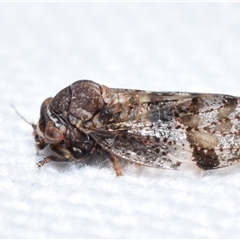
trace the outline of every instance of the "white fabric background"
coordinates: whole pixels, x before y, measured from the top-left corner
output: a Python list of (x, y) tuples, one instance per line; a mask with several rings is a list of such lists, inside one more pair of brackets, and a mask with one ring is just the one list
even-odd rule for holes
[(191, 169), (182, 172), (150, 169), (128, 165), (124, 168), (124, 177), (117, 178), (108, 163), (103, 165), (96, 161), (89, 166), (51, 163), (38, 170), (36, 164), (42, 157), (36, 155), (31, 127), (21, 120), (9, 105), (14, 104), (20, 113), (30, 121), (37, 122), (42, 101), (78, 79), (90, 79), (110, 87), (147, 89), (157, 91), (220, 92), (239, 96), (240, 56), (240, 3), (0, 3), (0, 51), (1, 56), (0, 85), (0, 238), (7, 238), (154, 238), (240, 238), (240, 168), (239, 164), (226, 169), (204, 172)]

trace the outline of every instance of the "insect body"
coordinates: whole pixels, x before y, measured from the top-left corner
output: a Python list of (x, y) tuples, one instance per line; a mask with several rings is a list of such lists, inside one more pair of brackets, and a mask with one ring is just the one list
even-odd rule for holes
[(80, 80), (63, 89), (53, 98), (49, 98), (44, 101), (41, 107), (40, 119), (37, 125), (33, 125), (36, 145), (39, 150), (44, 148), (48, 145), (58, 156), (49, 156), (39, 162), (39, 167), (50, 161), (80, 161), (89, 157), (92, 153), (97, 152), (105, 153), (112, 162), (117, 175), (122, 174), (118, 159), (124, 159), (136, 163), (157, 168), (170, 169), (178, 169), (184, 162), (192, 162), (202, 169), (213, 169), (228, 166), (240, 160), (240, 102), (239, 98), (227, 95), (171, 92), (150, 92), (146, 91), (109, 88), (89, 80)]

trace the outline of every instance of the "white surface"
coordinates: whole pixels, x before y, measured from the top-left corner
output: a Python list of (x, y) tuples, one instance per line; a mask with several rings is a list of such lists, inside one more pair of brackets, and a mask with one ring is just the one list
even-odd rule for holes
[(0, 238), (77, 238), (214, 238), (240, 238), (240, 165), (218, 171), (202, 172), (185, 171), (181, 172), (147, 169), (131, 166), (126, 167), (124, 177), (117, 178), (108, 164), (101, 168), (98, 164), (82, 167), (71, 164), (49, 164), (39, 171), (35, 164), (42, 157), (36, 155), (33, 139), (31, 135), (32, 129), (15, 114), (9, 104), (14, 104), (20, 113), (30, 121), (37, 122), (41, 103), (47, 97), (55, 95), (62, 88), (79, 79), (91, 79), (111, 87), (134, 88), (165, 91), (221, 92), (239, 96), (240, 56), (240, 3), (234, 3), (48, 3), (0, 3), (0, 48), (1, 53), (0, 86)]

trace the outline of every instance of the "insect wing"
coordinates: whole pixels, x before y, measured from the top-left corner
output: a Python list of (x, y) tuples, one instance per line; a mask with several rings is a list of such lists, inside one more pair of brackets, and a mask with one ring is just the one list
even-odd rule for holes
[(239, 148), (240, 144), (239, 131), (240, 131), (239, 114), (239, 99), (228, 95), (187, 93), (157, 93), (142, 91), (118, 89), (113, 89), (118, 97), (114, 103), (102, 109), (94, 118), (90, 134), (96, 141), (101, 146), (109, 152), (124, 159), (141, 164), (158, 168), (177, 169), (183, 162), (194, 162), (200, 167), (204, 169), (209, 169), (222, 167), (230, 165), (239, 160), (240, 156)]

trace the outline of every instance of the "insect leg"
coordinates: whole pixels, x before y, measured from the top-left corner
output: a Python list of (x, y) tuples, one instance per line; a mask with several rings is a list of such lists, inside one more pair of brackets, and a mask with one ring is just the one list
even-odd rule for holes
[(64, 148), (60, 145), (50, 145), (51, 150), (58, 154), (60, 156), (55, 156), (49, 155), (51, 156), (46, 157), (42, 160), (37, 163), (37, 166), (40, 168), (47, 163), (51, 162), (49, 161), (67, 162), (72, 161), (74, 159), (70, 151), (65, 148)]
[[(50, 145), (51, 150), (61, 156), (68, 161), (72, 161), (70, 159), (74, 158), (71, 152), (67, 149), (61, 145), (59, 144), (55, 144), (57, 145)], [(68, 159), (70, 160), (67, 160)]]
[(112, 163), (112, 164), (117, 176), (121, 176), (123, 175), (121, 167), (119, 162), (118, 157), (110, 153), (109, 154), (110, 160)]
[(42, 160), (37, 163), (38, 168), (40, 168), (47, 163), (51, 162), (49, 161), (55, 161), (52, 159), (58, 158), (55, 156), (49, 156), (47, 157), (46, 157)]

